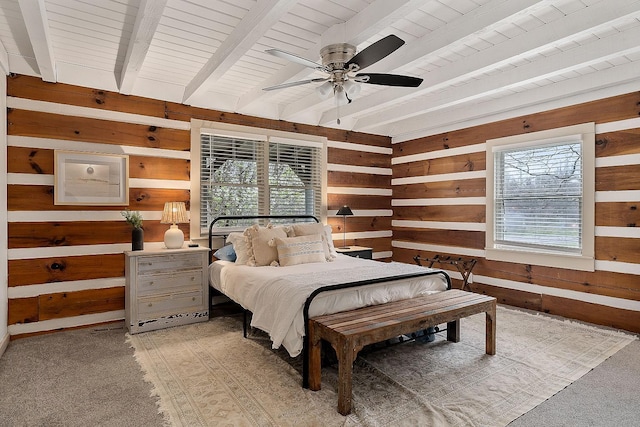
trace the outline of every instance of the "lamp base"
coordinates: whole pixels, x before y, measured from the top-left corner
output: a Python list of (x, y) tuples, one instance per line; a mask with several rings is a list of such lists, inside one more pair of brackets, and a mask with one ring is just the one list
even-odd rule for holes
[(176, 249), (181, 248), (184, 244), (184, 233), (179, 229), (177, 225), (174, 224), (165, 232), (164, 239), (165, 246), (169, 249)]

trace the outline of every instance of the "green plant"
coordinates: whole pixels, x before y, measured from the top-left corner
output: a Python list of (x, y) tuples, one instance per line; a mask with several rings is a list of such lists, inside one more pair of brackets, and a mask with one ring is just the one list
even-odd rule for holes
[(134, 229), (138, 229), (142, 228), (142, 224), (143, 220), (141, 213), (138, 211), (131, 211), (127, 209), (126, 210), (121, 212), (122, 216), (125, 218), (126, 222), (130, 224)]

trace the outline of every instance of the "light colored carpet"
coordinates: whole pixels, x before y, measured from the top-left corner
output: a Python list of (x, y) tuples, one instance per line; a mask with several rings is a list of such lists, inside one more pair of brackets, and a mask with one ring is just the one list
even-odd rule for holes
[(134, 361), (134, 351), (125, 341), (124, 321), (107, 325), (100, 325), (90, 328), (64, 331), (12, 340), (4, 355), (0, 359), (0, 427), (133, 427), (162, 425), (163, 417), (158, 414), (155, 399), (150, 398), (151, 384), (143, 382), (139, 364)]
[(485, 314), (461, 319), (461, 343), (452, 343), (439, 336), (435, 342), (427, 344), (407, 343), (365, 354), (354, 365), (353, 412), (347, 418), (337, 414), (337, 371), (335, 367), (323, 368), (322, 390), (317, 392), (302, 389), (300, 373), (291, 364), (256, 340), (243, 339), (239, 320), (231, 318), (215, 318), (208, 322), (130, 336), (136, 358), (159, 398), (159, 407), (172, 426), (254, 425), (263, 426), (358, 426), (440, 425), (445, 426), (504, 426), (564, 388), (634, 340), (635, 336), (498, 306), (497, 316), (497, 356), (485, 355)]

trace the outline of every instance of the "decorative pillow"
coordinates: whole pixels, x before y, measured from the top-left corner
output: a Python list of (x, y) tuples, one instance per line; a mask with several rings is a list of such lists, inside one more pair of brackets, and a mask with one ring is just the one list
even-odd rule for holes
[(249, 249), (247, 243), (246, 238), (242, 232), (231, 232), (227, 237), (226, 242), (232, 244), (234, 252), (236, 253), (236, 258), (235, 263), (241, 265), (247, 264), (250, 258), (249, 253)]
[[(338, 253), (332, 254), (331, 249), (333, 246), (333, 242), (331, 236), (331, 227), (318, 223), (306, 223), (302, 224), (294, 224), (288, 227), (288, 237), (312, 235), (322, 235), (324, 253), (326, 261), (332, 261)], [(326, 226), (329, 230), (329, 236), (326, 235)]]
[(333, 242), (332, 231), (332, 227), (329, 225), (325, 225), (324, 228), (324, 234), (330, 255), (331, 259), (332, 260), (336, 258), (338, 254), (336, 250)]
[(213, 254), (217, 259), (222, 260), (228, 261), (235, 262), (237, 258), (237, 256), (232, 244), (228, 244), (220, 248)]
[(272, 238), (271, 245), (276, 246), (278, 255), (279, 263), (282, 266), (288, 266), (307, 263), (325, 262), (324, 240), (321, 234), (307, 235), (297, 237), (279, 238)]
[(266, 227), (261, 227), (257, 224), (246, 229), (244, 232), (249, 250), (249, 259), (246, 264), (253, 266), (260, 266), (277, 265), (278, 261), (278, 255), (277, 248), (268, 246), (269, 240), (276, 238), (286, 238), (287, 234), (282, 227), (274, 227), (270, 224)]
[(293, 224), (288, 227), (290, 233), (289, 237), (304, 236), (304, 235), (321, 234), (323, 233), (323, 224), (317, 223), (300, 223), (298, 224)]

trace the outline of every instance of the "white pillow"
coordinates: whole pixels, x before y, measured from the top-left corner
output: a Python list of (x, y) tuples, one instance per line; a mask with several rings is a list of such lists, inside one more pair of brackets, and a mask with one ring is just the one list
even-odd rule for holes
[[(325, 255), (325, 259), (328, 261), (332, 261), (336, 257), (337, 253), (333, 247), (333, 242), (331, 236), (331, 227), (318, 223), (306, 223), (302, 224), (294, 224), (288, 227), (287, 231), (288, 237), (312, 235), (321, 235), (323, 242), (323, 247)], [(326, 226), (329, 230), (328, 238), (326, 232)], [(331, 252), (332, 247), (334, 253)]]
[(336, 258), (338, 254), (336, 250), (333, 242), (332, 233), (332, 227), (329, 225), (325, 225), (324, 228), (324, 234), (329, 251), (331, 260), (335, 259)]
[(269, 240), (276, 238), (286, 238), (287, 234), (282, 227), (274, 227), (270, 224), (266, 227), (261, 227), (257, 224), (246, 229), (243, 233), (247, 239), (247, 245), (249, 249), (249, 259), (246, 264), (253, 266), (262, 266), (277, 265), (278, 259), (277, 247), (269, 247)]
[(288, 266), (307, 263), (325, 262), (324, 240), (321, 234), (307, 235), (297, 237), (279, 238), (272, 239), (271, 244), (277, 247), (278, 258), (280, 266)]
[(232, 244), (237, 257), (235, 263), (241, 265), (246, 264), (249, 260), (250, 256), (246, 238), (242, 232), (231, 232), (227, 237), (226, 242)]

